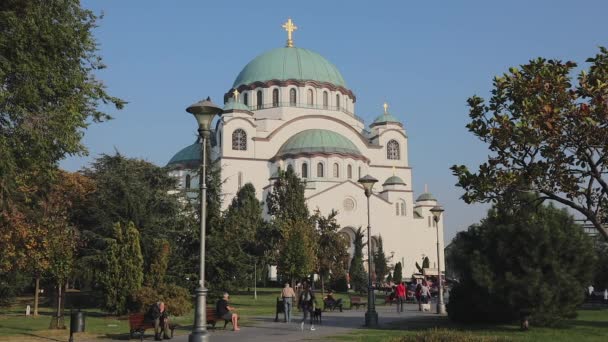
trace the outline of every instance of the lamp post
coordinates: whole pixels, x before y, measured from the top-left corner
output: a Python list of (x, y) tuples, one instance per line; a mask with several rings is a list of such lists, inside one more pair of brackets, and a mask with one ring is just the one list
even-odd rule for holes
[(440, 254), (439, 231), (439, 222), (442, 214), (444, 210), (441, 206), (437, 205), (430, 209), (433, 216), (437, 231), (437, 258), (438, 280), (438, 291), (437, 314), (445, 314), (446, 310), (445, 305), (443, 301), (443, 289), (441, 273), (440, 260)]
[(374, 185), (378, 180), (368, 175), (357, 180), (363, 186), (367, 200), (367, 208), (368, 224), (367, 228), (368, 266), (368, 304), (365, 316), (365, 326), (370, 327), (378, 326), (378, 315), (375, 309), (375, 297), (372, 284), (372, 260), (373, 258), (371, 248), (371, 235), (370, 212), (370, 197), (372, 193), (372, 189)]
[(201, 143), (201, 166), (199, 170), (200, 204), (200, 246), (199, 269), (199, 282), (198, 286), (195, 290), (195, 311), (193, 328), (188, 340), (190, 342), (201, 342), (209, 340), (209, 335), (206, 328), (206, 300), (207, 290), (205, 287), (205, 245), (206, 223), (206, 142), (210, 135), (210, 125), (215, 115), (220, 113), (223, 109), (212, 103), (209, 97), (206, 100), (198, 102), (188, 107), (186, 111), (194, 115), (198, 123), (198, 132)]

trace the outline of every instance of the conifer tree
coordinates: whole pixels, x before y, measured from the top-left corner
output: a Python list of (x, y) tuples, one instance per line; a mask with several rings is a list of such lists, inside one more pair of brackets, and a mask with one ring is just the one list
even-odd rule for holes
[(105, 255), (106, 265), (105, 269), (100, 277), (100, 281), (104, 297), (104, 306), (110, 312), (121, 314), (125, 313), (127, 309), (127, 298), (141, 287), (143, 279), (143, 259), (140, 246), (139, 233), (131, 221), (126, 226), (117, 222), (114, 226), (114, 231), (111, 239), (108, 239)]
[(397, 262), (397, 263), (395, 266), (393, 274), (393, 280), (395, 283), (399, 283), (403, 280), (402, 271), (402, 266), (401, 262)]
[(376, 281), (382, 284), (388, 272), (388, 264), (386, 256), (383, 249), (383, 241), (381, 235), (378, 238), (378, 249), (376, 253), (374, 253), (374, 258), (373, 260), (374, 264), (374, 268), (376, 276)]
[(363, 263), (363, 249), (364, 245), (365, 245), (363, 241), (364, 235), (360, 226), (355, 233), (353, 242), (354, 248), (354, 254), (351, 263), (349, 271), (350, 279), (351, 286), (357, 291), (361, 293), (366, 292), (367, 290), (368, 277), (365, 271)]
[(429, 258), (425, 256), (423, 260), (422, 267), (423, 269), (428, 268), (430, 268), (430, 262)]
[(157, 253), (150, 263), (149, 271), (146, 275), (146, 279), (145, 284), (150, 287), (158, 289), (165, 285), (165, 276), (167, 272), (171, 250), (170, 245), (168, 241), (164, 239), (156, 239), (154, 242), (154, 249)]
[(276, 219), (286, 222), (288, 221), (309, 220), (309, 212), (305, 200), (305, 184), (297, 175), (290, 164), (285, 171), (279, 170), (278, 179), (274, 182), (272, 191), (267, 196), (267, 203), (268, 213)]

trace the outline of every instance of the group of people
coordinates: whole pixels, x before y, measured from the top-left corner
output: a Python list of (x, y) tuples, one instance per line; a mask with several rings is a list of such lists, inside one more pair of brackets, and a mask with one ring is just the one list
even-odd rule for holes
[[(391, 295), (389, 297), (391, 301), (396, 301), (396, 307), (397, 313), (402, 313), (404, 310), (404, 304), (407, 299), (407, 288), (406, 283), (403, 281), (398, 284), (399, 285), (394, 285), (392, 291)], [(430, 300), (431, 296), (430, 289), (425, 279), (422, 282), (417, 284), (414, 293), (414, 297), (415, 297), (419, 307), (419, 311), (422, 311), (422, 304), (427, 304)]]
[(314, 331), (315, 329), (313, 321), (313, 314), (316, 304), (315, 295), (308, 283), (304, 282), (298, 296), (294, 290), (290, 285), (291, 284), (287, 282), (281, 292), (284, 308), (284, 322), (291, 323), (291, 311), (297, 296), (297, 303), (304, 316), (300, 324), (300, 330), (304, 330), (305, 323), (308, 317), (310, 318), (310, 330)]

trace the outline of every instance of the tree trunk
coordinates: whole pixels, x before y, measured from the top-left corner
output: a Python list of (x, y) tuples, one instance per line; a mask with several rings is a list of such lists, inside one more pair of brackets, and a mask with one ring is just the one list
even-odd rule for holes
[(321, 292), (322, 297), (320, 298), (324, 298), (325, 297), (324, 292), (325, 292), (324, 283), (324, 278), (322, 274), (319, 274), (320, 278), (321, 286), (321, 290), (322, 294)]
[(35, 279), (35, 290), (34, 305), (33, 316), (36, 317), (38, 316), (39, 295), (40, 291), (40, 276), (37, 275)]
[(58, 282), (57, 287), (57, 297), (55, 301), (57, 306), (57, 309), (53, 316), (50, 324), (49, 329), (65, 329), (63, 313), (62, 309), (63, 295), (63, 284), (60, 282)]

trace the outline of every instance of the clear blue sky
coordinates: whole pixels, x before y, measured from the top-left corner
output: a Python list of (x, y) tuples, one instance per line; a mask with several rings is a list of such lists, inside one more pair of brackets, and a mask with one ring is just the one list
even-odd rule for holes
[(462, 193), (449, 169), (452, 164), (466, 164), (474, 168), (486, 157), (487, 149), (464, 128), (468, 120), (466, 98), (475, 94), (487, 97), (491, 88), (492, 77), (538, 56), (583, 62), (598, 51), (598, 45), (608, 46), (608, 1), (312, 1), (83, 1), (84, 6), (105, 15), (95, 32), (107, 69), (99, 73), (111, 93), (130, 102), (123, 111), (110, 110), (115, 119), (105, 123), (92, 125), (85, 133), (84, 142), (90, 152), (89, 157), (70, 157), (60, 164), (68, 170), (80, 169), (101, 153), (113, 153), (115, 149), (128, 156), (141, 158), (164, 166), (174, 153), (195, 140), (195, 120), (183, 109), (208, 95), (219, 104), (239, 72), (249, 61), (262, 52), (285, 44), (286, 35), (280, 25), (290, 16), (299, 28), (294, 34), (295, 45), (316, 51), (336, 65), (357, 97), (356, 113), (368, 122), (382, 112), (382, 102), (388, 101), (391, 112), (404, 123), (409, 139), (409, 161), (413, 169), (415, 193), (420, 195), (426, 183), (446, 209), (446, 241), (484, 215), (486, 208), (480, 205), (468, 206), (458, 198)]

